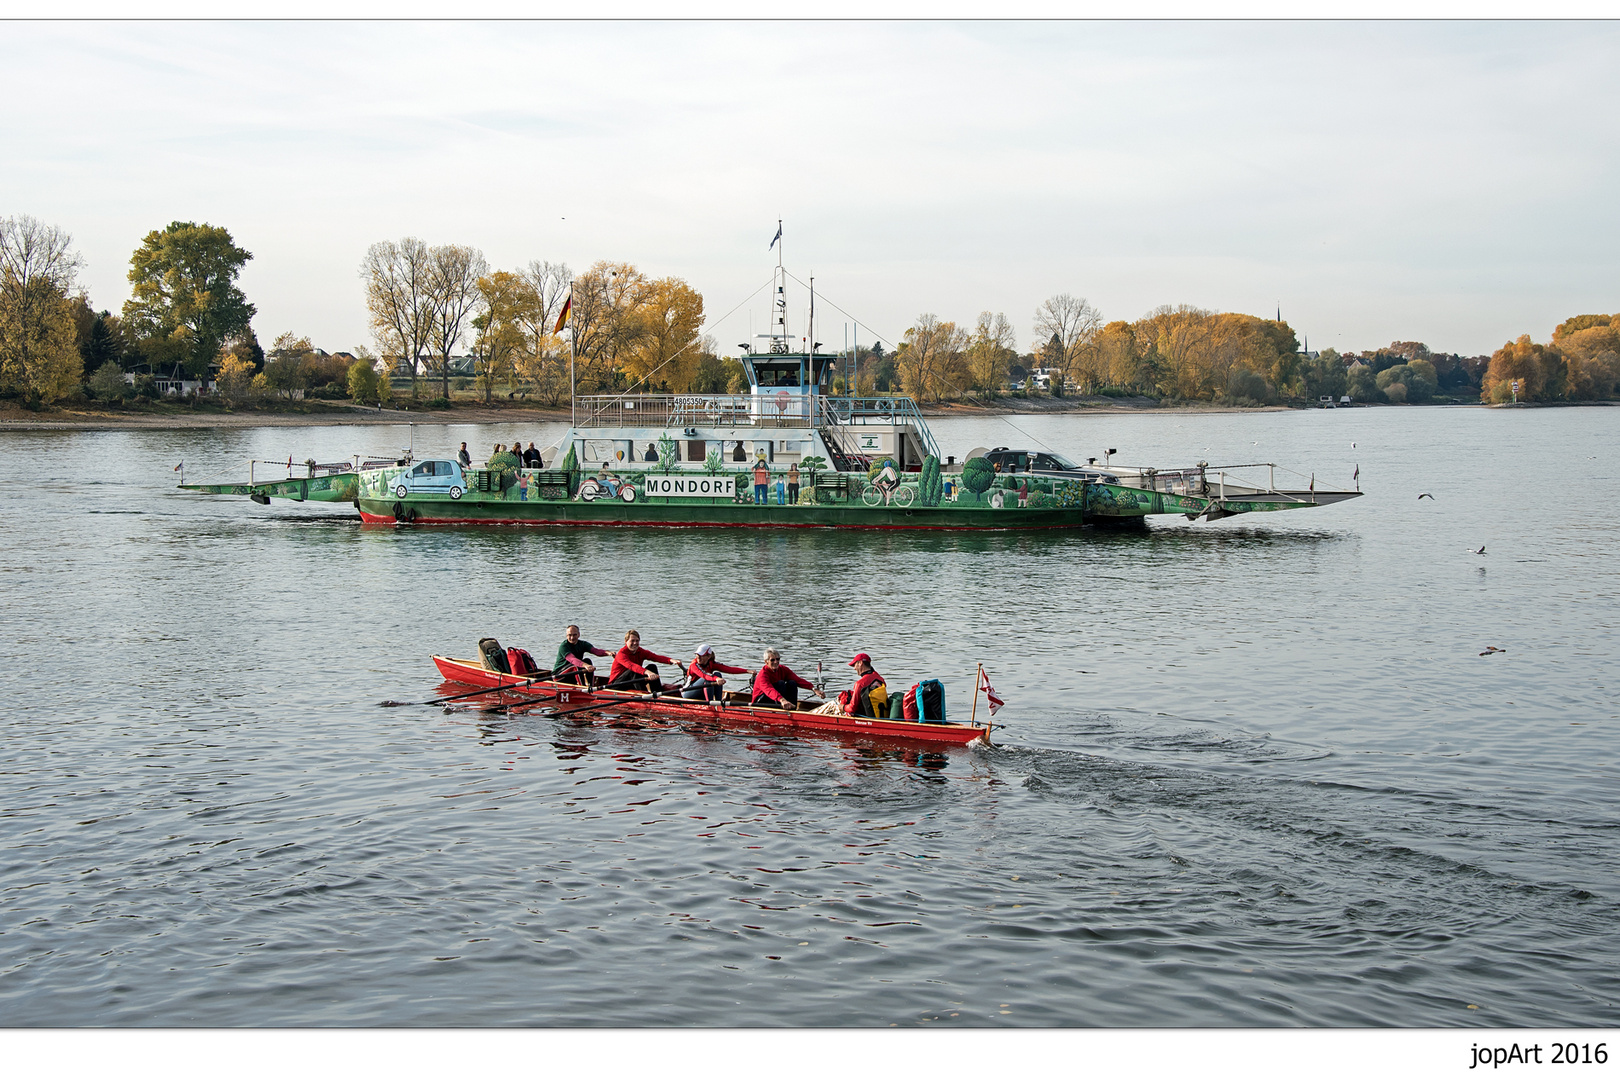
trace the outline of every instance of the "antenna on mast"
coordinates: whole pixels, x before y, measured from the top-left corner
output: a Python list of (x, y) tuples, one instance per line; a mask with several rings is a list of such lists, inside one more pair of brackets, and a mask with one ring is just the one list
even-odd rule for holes
[(776, 235), (771, 244), (777, 249), (778, 261), (776, 268), (775, 293), (775, 313), (770, 348), (771, 353), (784, 353), (788, 351), (787, 342), (785, 286), (785, 272), (782, 261), (782, 220), (779, 219)]

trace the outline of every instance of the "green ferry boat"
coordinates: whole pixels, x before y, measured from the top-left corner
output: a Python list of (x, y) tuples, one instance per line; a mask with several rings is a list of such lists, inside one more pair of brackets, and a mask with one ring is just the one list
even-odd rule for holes
[(571, 425), (532, 468), (505, 454), (476, 469), (449, 458), (305, 463), (301, 477), (290, 459), (285, 479), (218, 484), (180, 484), (187, 491), (245, 495), (264, 505), (272, 498), (353, 504), (367, 523), (906, 529), (1072, 529), (1091, 523), (1141, 524), (1149, 515), (1180, 514), (1195, 520), (1320, 506), (1357, 497), (1360, 492), (1277, 488), (1271, 463), (1162, 469), (1112, 466), (1112, 452), (1080, 465), (1052, 451), (976, 448), (961, 456), (943, 456), (914, 400), (906, 396), (856, 397), (829, 393), (843, 353), (791, 351), (784, 316), (785, 275), (778, 265), (774, 332), (757, 336), (741, 357), (750, 388), (746, 394), (633, 394), (574, 396)]

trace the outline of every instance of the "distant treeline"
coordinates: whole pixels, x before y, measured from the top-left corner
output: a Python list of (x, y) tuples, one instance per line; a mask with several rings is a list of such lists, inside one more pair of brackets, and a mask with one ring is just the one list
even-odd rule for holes
[[(491, 269), (481, 250), (463, 245), (430, 246), (412, 237), (371, 245), (360, 268), (376, 350), (326, 353), (292, 330), (278, 335), (267, 354), (250, 325), (256, 310), (235, 283), (250, 255), (221, 227), (180, 221), (148, 234), (130, 258), (131, 297), (118, 314), (96, 310), (74, 281), (82, 262), (65, 231), (23, 216), (0, 220), (0, 395), (35, 407), (74, 397), (114, 400), (188, 387), (232, 401), (309, 395), (389, 402), (394, 378), (408, 379), (411, 398), (434, 380), (443, 399), (457, 385), (555, 404), (568, 395), (570, 355), (578, 392), (740, 393), (749, 387), (741, 363), (703, 335), (704, 297), (681, 278), (652, 279), (627, 262), (600, 261), (576, 277), (566, 265), (537, 261), (511, 271)], [(1032, 352), (1019, 353), (1013, 325), (1004, 313), (982, 312), (970, 327), (921, 314), (896, 342), (856, 347), (852, 389), (845, 364), (834, 375), (834, 392), (905, 393), (924, 401), (983, 400), (1006, 394), (1143, 396), (1161, 400), (1253, 405), (1348, 397), (1363, 402), (1595, 400), (1614, 397), (1620, 384), (1620, 315), (1580, 315), (1558, 324), (1546, 345), (1524, 336), (1484, 358), (1434, 352), (1418, 341), (1360, 353), (1305, 353), (1287, 321), (1180, 305), (1161, 307), (1132, 322), (1106, 322), (1085, 299), (1059, 293), (1035, 309)]]

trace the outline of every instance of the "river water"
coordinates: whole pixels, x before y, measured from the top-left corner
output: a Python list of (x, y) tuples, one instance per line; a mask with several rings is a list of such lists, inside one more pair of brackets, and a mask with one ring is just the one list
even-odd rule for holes
[[(304, 459), (551, 439), (555, 426), (0, 433), (5, 739), (0, 762), (0, 1025), (1566, 1026), (1620, 1023), (1620, 724), (1617, 542), (1609, 508), (1620, 479), (1620, 410), (1387, 408), (1309, 412), (938, 420), (945, 452), (1028, 444), (1164, 466), (1273, 460), (1344, 488), (1358, 465), (1365, 497), (1339, 506), (1207, 523), (1161, 518), (1143, 533), (914, 535), (811, 531), (361, 527), (351, 509), (180, 494), (174, 464), (194, 479), (251, 457)], [(483, 634), (549, 659), (568, 621), (607, 647), (634, 625), (651, 649), (681, 658), (708, 640), (726, 662), (749, 667), (768, 643), (802, 674), (868, 650), (892, 683), (940, 676), (954, 719), (966, 714), (979, 661), (1007, 702), (996, 746), (942, 752), (595, 719), (376, 704), (436, 695), (431, 652), (470, 655)]]

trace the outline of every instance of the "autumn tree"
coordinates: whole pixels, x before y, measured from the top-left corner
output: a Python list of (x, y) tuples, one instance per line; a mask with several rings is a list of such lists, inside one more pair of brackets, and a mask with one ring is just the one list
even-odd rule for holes
[(965, 349), (965, 360), (970, 384), (975, 388), (986, 393), (994, 393), (1006, 383), (1011, 364), (1017, 355), (1015, 334), (1005, 314), (984, 311), (979, 314), (973, 334)]
[(181, 363), (189, 375), (204, 376), (228, 339), (248, 331), (255, 309), (234, 282), (252, 253), (236, 246), (227, 228), (178, 220), (160, 231), (150, 232), (132, 256), (129, 274), (133, 295), (123, 306), (124, 321), (142, 345), (141, 350), (150, 360)]
[(314, 358), (314, 350), (309, 338), (289, 331), (281, 334), (274, 340), (263, 368), (269, 388), (284, 397), (290, 398), (297, 392), (307, 389), (311, 384), (311, 363)]
[(1515, 396), (1511, 383), (1518, 381), (1517, 399), (1523, 401), (1555, 401), (1563, 395), (1567, 368), (1562, 352), (1556, 345), (1544, 345), (1533, 343), (1528, 335), (1522, 335), (1517, 341), (1508, 343), (1494, 353), (1482, 382), (1481, 399), (1488, 402), (1500, 403), (1512, 400)]
[(485, 402), (490, 402), (495, 382), (503, 377), (509, 386), (515, 382), (516, 365), (530, 342), (530, 330), (538, 320), (538, 299), (529, 281), (521, 274), (504, 271), (496, 271), (479, 279), (477, 283), (480, 296), (479, 308), (471, 321), (477, 335), (474, 343), (475, 367)]
[(69, 293), (82, 260), (70, 248), (70, 234), (25, 215), (0, 220), (0, 386), (22, 394), (31, 403), (48, 404), (75, 391), (83, 371), (83, 359), (78, 346), (79, 331)]
[(1096, 337), (1097, 369), (1099, 381), (1105, 385), (1128, 390), (1142, 389), (1146, 370), (1135, 330), (1127, 321), (1114, 321), (1103, 326)]
[(1596, 400), (1614, 397), (1620, 385), (1620, 316), (1584, 315), (1567, 320), (1554, 330), (1553, 343), (1563, 353), (1567, 367), (1566, 396), (1572, 400)]
[(452, 244), (433, 247), (430, 252), (428, 282), (430, 313), (430, 339), (439, 358), (442, 384), (441, 397), (449, 398), (449, 371), (452, 352), (461, 343), (480, 300), (479, 280), (489, 274), (488, 262), (482, 252), (473, 247)]
[(416, 400), (418, 366), (432, 339), (435, 322), (431, 288), (433, 261), (428, 246), (417, 238), (407, 237), (397, 243), (387, 241), (375, 243), (369, 248), (359, 271), (366, 284), (367, 304), (372, 334), (385, 360), (412, 374), (411, 399)]
[(920, 315), (914, 325), (907, 330), (895, 354), (895, 365), (899, 374), (902, 390), (919, 401), (939, 399), (948, 391), (958, 389), (968, 378), (965, 354), (969, 341), (968, 333), (951, 322), (940, 321), (937, 316), (930, 313)]
[(1061, 387), (1062, 381), (1073, 380), (1084, 392), (1093, 389), (1097, 383), (1095, 339), (1102, 325), (1099, 313), (1084, 299), (1065, 293), (1048, 298), (1036, 311), (1034, 326), (1034, 339), (1047, 343), (1049, 350), (1048, 366), (1058, 368), (1061, 374), (1053, 380)]
[(631, 264), (600, 261), (573, 281), (571, 324), (573, 339), (573, 351), (580, 390), (604, 391), (621, 388), (624, 380), (620, 368), (647, 329), (638, 314), (649, 284), (644, 275)]
[(637, 329), (625, 352), (624, 371), (633, 384), (667, 385), (678, 393), (687, 391), (696, 376), (701, 356), (699, 332), (704, 319), (703, 297), (683, 280), (671, 277), (649, 282), (640, 290), (634, 314)]
[(565, 263), (532, 260), (521, 273), (534, 301), (516, 315), (526, 337), (524, 347), (514, 359), (515, 375), (550, 404), (556, 405), (569, 389), (567, 346), (556, 325), (574, 282), (573, 274)]
[(219, 370), (216, 384), (219, 395), (224, 399), (228, 406), (234, 406), (248, 400), (251, 395), (252, 383), (255, 373), (252, 363), (230, 352), (221, 352), (218, 357)]

